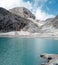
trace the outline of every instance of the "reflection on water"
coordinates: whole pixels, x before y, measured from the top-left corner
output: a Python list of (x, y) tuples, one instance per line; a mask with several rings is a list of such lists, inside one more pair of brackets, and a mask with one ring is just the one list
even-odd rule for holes
[(13, 39), (7, 38), (0, 38), (0, 65), (40, 65), (42, 61), (41, 57), (40, 59), (40, 54), (45, 53), (50, 53), (50, 54), (52, 53), (55, 54), (53, 53), (57, 54), (58, 52), (58, 41), (56, 40), (49, 40), (45, 39), (31, 38), (33, 39), (29, 38), (11, 38)]

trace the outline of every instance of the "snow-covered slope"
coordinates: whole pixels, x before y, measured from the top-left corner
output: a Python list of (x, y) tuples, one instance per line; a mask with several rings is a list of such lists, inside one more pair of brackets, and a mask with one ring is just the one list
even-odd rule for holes
[(52, 17), (51, 19), (49, 19), (45, 20), (45, 24), (44, 24), (39, 28), (41, 29), (43, 33), (52, 33), (58, 31), (58, 29), (57, 29), (54, 27), (53, 26), (51, 22), (53, 19)]

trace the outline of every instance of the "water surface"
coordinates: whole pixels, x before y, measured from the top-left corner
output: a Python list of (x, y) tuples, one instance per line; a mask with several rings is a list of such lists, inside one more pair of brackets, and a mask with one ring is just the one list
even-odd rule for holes
[(0, 65), (41, 65), (42, 61), (41, 57), (40, 59), (40, 54), (47, 53), (54, 54), (58, 54), (58, 40), (45, 39), (33, 38), (0, 38)]

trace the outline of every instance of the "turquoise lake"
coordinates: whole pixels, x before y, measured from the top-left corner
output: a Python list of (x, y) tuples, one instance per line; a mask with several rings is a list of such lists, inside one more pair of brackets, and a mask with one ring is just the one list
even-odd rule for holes
[(46, 53), (53, 54), (58, 54), (58, 40), (47, 39), (41, 38), (43, 39), (35, 38), (0, 38), (0, 65), (41, 65), (42, 61), (44, 61), (40, 58), (40, 54)]

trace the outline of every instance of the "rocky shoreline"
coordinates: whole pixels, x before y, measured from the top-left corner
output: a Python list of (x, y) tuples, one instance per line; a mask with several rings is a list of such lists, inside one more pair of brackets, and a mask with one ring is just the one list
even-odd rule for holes
[(49, 39), (58, 39), (58, 33), (57, 35), (53, 35), (56, 33), (34, 33), (22, 32), (26, 34), (21, 34), (23, 33), (18, 31), (14, 31), (12, 32), (4, 33), (0, 33), (0, 37), (4, 37), (13, 38), (42, 38), (46, 39), (44, 38)]

